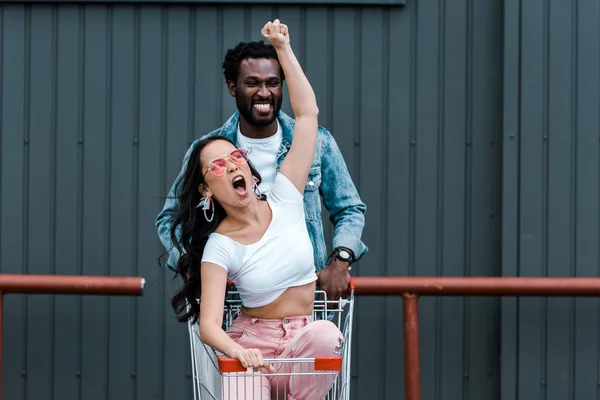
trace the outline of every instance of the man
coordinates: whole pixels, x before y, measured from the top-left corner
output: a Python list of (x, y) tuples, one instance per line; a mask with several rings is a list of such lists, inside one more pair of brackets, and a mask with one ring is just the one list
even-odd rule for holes
[[(239, 146), (250, 151), (249, 158), (263, 179), (258, 189), (267, 196), (279, 167), (291, 146), (294, 120), (281, 111), (283, 82), (285, 78), (273, 47), (262, 42), (239, 43), (235, 48), (228, 50), (223, 63), (224, 75), (229, 92), (236, 99), (237, 110), (222, 127), (206, 134), (227, 136)], [(304, 193), (304, 205), (308, 229), (314, 249), (314, 259), (320, 288), (326, 291), (329, 298), (338, 299), (347, 293), (350, 277), (349, 272), (351, 264), (362, 257), (369, 250), (361, 240), (366, 208), (360, 198), (348, 172), (344, 159), (333, 137), (326, 129), (319, 127), (317, 148)], [(176, 270), (178, 255), (170, 240), (171, 215), (177, 204), (175, 189), (184, 172), (183, 168), (171, 189), (163, 209), (156, 218), (156, 226), (163, 245), (170, 251), (167, 267)], [(321, 194), (325, 207), (329, 210), (334, 227), (333, 252), (327, 255), (321, 216)], [(194, 144), (201, 138), (191, 145), (183, 160), (184, 169)]]

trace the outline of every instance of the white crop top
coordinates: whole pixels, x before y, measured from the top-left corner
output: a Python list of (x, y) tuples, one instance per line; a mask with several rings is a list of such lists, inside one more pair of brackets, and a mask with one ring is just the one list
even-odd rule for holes
[(216, 233), (210, 235), (203, 253), (202, 262), (210, 262), (220, 266), (227, 271), (227, 278), (234, 283), (244, 306), (249, 307), (258, 307), (266, 305), (274, 301), (289, 287), (298, 286), (317, 281), (314, 263), (313, 247), (306, 226), (303, 199), (301, 194), (288, 178), (278, 172), (267, 198), (272, 212), (271, 222), (263, 236), (259, 241), (249, 245), (244, 245), (226, 236)]

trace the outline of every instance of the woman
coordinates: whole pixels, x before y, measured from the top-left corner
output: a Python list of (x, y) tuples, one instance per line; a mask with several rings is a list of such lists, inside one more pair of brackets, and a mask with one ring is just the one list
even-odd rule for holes
[[(316, 283), (313, 250), (304, 219), (303, 192), (315, 151), (317, 136), (318, 110), (314, 93), (291, 48), (287, 26), (277, 20), (266, 24), (260, 32), (275, 48), (287, 82), (291, 105), (296, 119), (292, 145), (276, 176), (275, 182), (266, 200), (257, 190), (261, 177), (248, 161), (246, 151), (235, 147), (227, 138), (216, 136), (200, 141), (191, 154), (179, 200), (180, 209), (171, 234), (181, 253), (177, 269), (185, 283), (173, 299), (173, 306), (177, 314), (192, 306), (179, 320), (200, 319), (201, 338), (205, 343), (229, 357), (238, 359), (249, 371), (263, 369), (275, 373), (275, 368), (264, 363), (264, 358), (288, 358), (330, 356), (338, 354), (344, 336), (331, 321), (312, 321), (312, 314)], [(284, 390), (288, 399), (323, 398), (332, 383), (331, 375), (324, 381), (322, 374), (316, 384), (314, 377), (309, 384), (306, 376), (285, 382), (285, 377), (230, 379), (229, 387), (225, 387), (225, 399), (239, 393), (241, 398), (251, 398), (247, 394), (253, 393), (255, 398), (281, 397)], [(232, 281), (238, 290), (242, 303), (241, 311), (226, 332), (222, 330), (223, 308), (227, 280)], [(281, 367), (276, 372), (294, 372), (300, 365)], [(200, 306), (195, 300), (201, 294)], [(182, 239), (175, 238), (178, 230)]]

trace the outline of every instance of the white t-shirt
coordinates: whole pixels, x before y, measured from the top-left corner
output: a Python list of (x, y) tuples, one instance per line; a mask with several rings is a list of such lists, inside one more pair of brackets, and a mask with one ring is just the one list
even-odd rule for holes
[(277, 130), (275, 134), (269, 137), (256, 139), (245, 136), (241, 133), (238, 122), (237, 141), (237, 146), (242, 147), (250, 151), (249, 158), (253, 165), (261, 175), (262, 180), (259, 189), (262, 193), (267, 194), (271, 189), (275, 179), (277, 163), (277, 157), (282, 141), (282, 130), (279, 121), (277, 120)]
[(239, 293), (243, 305), (247, 307), (258, 307), (266, 305), (277, 299), (287, 288), (307, 284), (317, 280), (315, 270), (312, 244), (306, 226), (303, 201), (303, 197), (287, 177), (278, 172), (275, 177), (273, 186), (267, 200), (272, 211), (271, 223), (260, 240), (250, 245), (244, 245), (226, 236), (216, 233), (210, 235), (204, 250), (202, 262), (210, 262), (220, 266), (227, 271), (227, 278), (234, 283)]

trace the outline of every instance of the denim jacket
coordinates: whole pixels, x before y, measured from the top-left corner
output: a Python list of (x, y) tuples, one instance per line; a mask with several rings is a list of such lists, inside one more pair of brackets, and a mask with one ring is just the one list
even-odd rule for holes
[[(320, 196), (323, 195), (323, 203), (331, 215), (330, 219), (334, 226), (333, 248), (340, 246), (350, 248), (358, 260), (369, 250), (361, 240), (365, 220), (366, 206), (361, 200), (349, 173), (346, 164), (334, 138), (329, 131), (319, 126), (315, 155), (304, 190), (304, 205), (307, 227), (313, 245), (315, 266), (317, 271), (325, 267), (328, 256), (323, 231), (321, 201)], [(194, 141), (184, 156), (182, 169), (171, 188), (164, 206), (155, 222), (160, 240), (169, 251), (167, 266), (175, 271), (179, 255), (170, 238), (171, 216), (177, 204), (175, 189), (182, 178), (191, 152), (197, 142), (209, 136), (222, 135), (237, 143), (236, 139), (239, 114), (237, 110), (221, 127)], [(282, 130), (282, 144), (277, 157), (277, 169), (290, 149), (295, 121), (280, 110), (278, 117)]]

